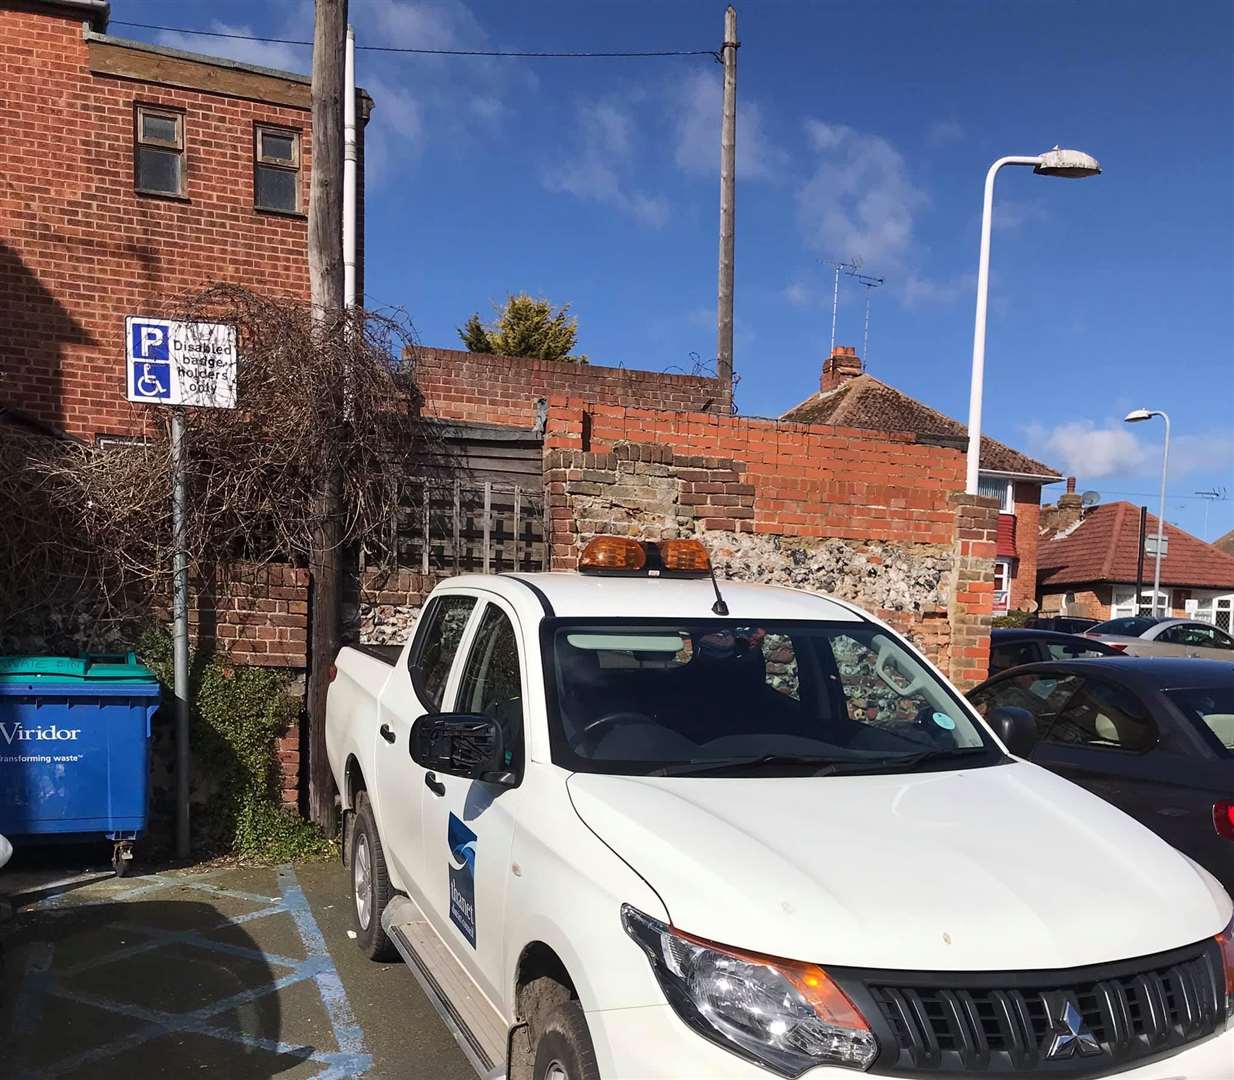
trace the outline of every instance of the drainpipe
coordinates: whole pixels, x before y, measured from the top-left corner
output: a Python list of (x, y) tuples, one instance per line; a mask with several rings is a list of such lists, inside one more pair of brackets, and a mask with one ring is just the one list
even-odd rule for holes
[(345, 309), (353, 307), (356, 302), (356, 170), (357, 164), (356, 131), (355, 40), (353, 27), (349, 25), (346, 32), (344, 75), (344, 146), (342, 208), (342, 236), (344, 275), (343, 300)]

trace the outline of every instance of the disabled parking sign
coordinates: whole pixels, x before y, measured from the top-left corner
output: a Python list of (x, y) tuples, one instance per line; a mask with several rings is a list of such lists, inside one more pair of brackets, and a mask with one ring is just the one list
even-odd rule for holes
[(126, 320), (126, 357), (127, 399), (137, 403), (220, 408), (234, 408), (236, 403), (236, 340), (234, 327), (217, 323), (187, 322), (131, 315)]

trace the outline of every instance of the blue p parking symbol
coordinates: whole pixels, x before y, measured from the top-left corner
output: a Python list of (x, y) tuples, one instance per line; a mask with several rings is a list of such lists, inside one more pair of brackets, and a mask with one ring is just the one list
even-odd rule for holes
[(132, 318), (129, 323), (129, 367), (130, 399), (142, 399), (152, 401), (168, 400), (172, 394), (172, 378), (170, 348), (170, 325), (167, 321)]
[(131, 324), (130, 356), (137, 360), (147, 360), (169, 362), (169, 329), (167, 325), (134, 319)]

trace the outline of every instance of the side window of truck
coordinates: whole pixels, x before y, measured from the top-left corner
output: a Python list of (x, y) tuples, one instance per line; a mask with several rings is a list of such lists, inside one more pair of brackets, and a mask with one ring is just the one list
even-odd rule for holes
[(433, 599), (422, 617), (414, 646), (410, 653), (409, 669), (413, 687), (421, 703), (432, 710), (440, 710), (447, 680), (465, 628), (476, 601), (475, 597), (459, 596), (441, 596)]
[(503, 732), (507, 766), (516, 772), (521, 772), (522, 758), (523, 714), (521, 671), (515, 630), (506, 614), (497, 605), (489, 604), (483, 614), (464, 668), (455, 706), (459, 712), (482, 713), (496, 720)]

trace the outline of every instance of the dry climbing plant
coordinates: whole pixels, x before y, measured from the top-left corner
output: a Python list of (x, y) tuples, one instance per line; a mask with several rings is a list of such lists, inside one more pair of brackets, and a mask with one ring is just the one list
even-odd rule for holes
[[(312, 318), (308, 304), (260, 295), (235, 285), (217, 285), (173, 307), (170, 318), (227, 323), (236, 328), (239, 357), (237, 409), (185, 409), (188, 506), (185, 540), (193, 573), (215, 580), (233, 564), (304, 563), (321, 523), (318, 478), (335, 469), (343, 482), (339, 545), (346, 548), (381, 528), (398, 512), (405, 478), (430, 428), (417, 419), (419, 402), (407, 359), (414, 356), (413, 331), (405, 319), (363, 310), (347, 314), (345, 330)], [(0, 437), (0, 467), (12, 482), (0, 488), (0, 636), (12, 636), (14, 626), (42, 622), (38, 612), (74, 606), (94, 623), (130, 619), (135, 606), (166, 595), (172, 561), (170, 416), (166, 410), (135, 406), (137, 439), (94, 446), (15, 435)]]

